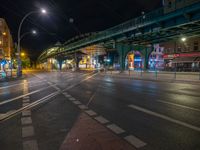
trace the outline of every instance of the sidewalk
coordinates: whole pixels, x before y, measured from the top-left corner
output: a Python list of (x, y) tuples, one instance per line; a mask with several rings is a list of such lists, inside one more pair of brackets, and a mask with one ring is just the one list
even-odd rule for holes
[(84, 113), (82, 113), (77, 120), (70, 132), (69, 132), (60, 148), (60, 150), (137, 150), (132, 146), (128, 143), (128, 142), (121, 138), (116, 135), (108, 129)]
[(168, 82), (180, 82), (191, 83), (200, 84), (200, 73), (198, 72), (153, 72), (135, 71), (126, 71), (122, 72), (118, 71), (106, 71), (108, 72), (103, 72), (100, 74), (104, 75), (102, 74), (108, 75), (113, 77), (122, 78), (134, 79), (141, 80), (153, 81)]
[(12, 77), (10, 73), (11, 72), (8, 72), (6, 77), (2, 77), (0, 73), (0, 83), (3, 82), (8, 82), (16, 80), (24, 79), (26, 76), (26, 75), (27, 74), (23, 73), (22, 77), (18, 78), (16, 72), (13, 72), (12, 75)]

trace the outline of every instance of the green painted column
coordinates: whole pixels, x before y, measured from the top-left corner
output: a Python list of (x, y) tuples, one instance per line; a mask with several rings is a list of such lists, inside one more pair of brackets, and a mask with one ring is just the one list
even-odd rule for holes
[(120, 70), (123, 71), (125, 70), (125, 61), (127, 53), (131, 50), (131, 46), (126, 44), (116, 44), (116, 48), (118, 52), (120, 61)]
[(60, 60), (57, 60), (59, 65), (59, 69), (61, 72), (62, 68), (63, 60), (62, 59), (58, 59)]
[(143, 54), (144, 62), (144, 70), (147, 70), (148, 68), (149, 57), (153, 49), (153, 45), (152, 47), (145, 47), (141, 52), (142, 56)]

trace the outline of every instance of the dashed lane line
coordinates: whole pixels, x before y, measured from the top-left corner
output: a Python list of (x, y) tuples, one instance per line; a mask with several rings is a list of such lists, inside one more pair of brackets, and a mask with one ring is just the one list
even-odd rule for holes
[(29, 110), (24, 110), (23, 112), (22, 110), (22, 115), (23, 117), (30, 116), (31, 116), (31, 111)]
[(36, 140), (27, 140), (29, 141), (24, 141), (23, 144), (23, 150), (38, 150), (38, 145)]
[(22, 129), (22, 137), (24, 138), (29, 137), (33, 137), (34, 135), (34, 129), (32, 125), (30, 126), (23, 126)]
[(129, 107), (142, 112), (156, 117), (166, 120), (179, 125), (183, 126), (196, 131), (200, 132), (200, 128), (190, 124), (186, 123), (182, 121), (177, 120), (167, 116), (160, 114), (156, 112), (154, 112), (150, 110), (134, 105), (128, 105), (128, 107)]
[(32, 124), (32, 120), (31, 117), (24, 117), (24, 115), (21, 119), (21, 124), (23, 125)]
[(75, 101), (76, 99), (72, 97), (70, 97), (69, 100), (71, 101)]
[(93, 118), (102, 124), (110, 123), (109, 122), (109, 121), (103, 117), (102, 116), (98, 116), (98, 117)]
[(88, 115), (92, 116), (96, 116), (98, 114), (92, 110), (87, 110), (85, 111)]
[(79, 101), (72, 101), (74, 104), (79, 105), (82, 103)]
[(78, 107), (82, 110), (88, 109), (89, 108), (85, 105), (78, 105)]
[(142, 141), (138, 138), (132, 135), (130, 135), (123, 138), (132, 145), (137, 148), (141, 148), (145, 146), (146, 145), (148, 145), (146, 143)]
[(114, 124), (109, 124), (111, 125), (107, 125), (107, 129), (108, 128), (114, 132), (114, 133), (119, 134), (124, 133), (126, 131), (124, 130), (118, 126)]

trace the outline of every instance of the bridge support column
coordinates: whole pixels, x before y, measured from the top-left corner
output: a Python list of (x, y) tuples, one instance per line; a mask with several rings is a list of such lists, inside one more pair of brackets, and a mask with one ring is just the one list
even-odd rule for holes
[(144, 60), (144, 70), (150, 69), (147, 67), (149, 67), (148, 62), (149, 64), (149, 57), (151, 53), (153, 50), (153, 46), (149, 47), (145, 47), (141, 52), (143, 56)]
[(62, 69), (63, 59), (57, 59), (59, 65), (59, 69), (61, 72)]
[(117, 44), (116, 47), (117, 50), (119, 55), (120, 66), (120, 70), (123, 71), (125, 70), (125, 61), (127, 53), (131, 50), (131, 46), (126, 44)]

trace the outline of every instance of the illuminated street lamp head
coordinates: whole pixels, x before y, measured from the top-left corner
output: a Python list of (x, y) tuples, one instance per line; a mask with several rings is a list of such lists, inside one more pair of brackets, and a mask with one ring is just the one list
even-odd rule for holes
[(181, 39), (182, 42), (185, 42), (186, 40), (185, 36), (184, 38), (183, 36)]
[(21, 54), (22, 57), (26, 55), (25, 54), (23, 51)]
[(6, 36), (6, 32), (1, 33), (5, 36)]
[(37, 31), (36, 30), (32, 30), (32, 34), (36, 35), (37, 33)]
[(42, 14), (46, 14), (47, 13), (46, 9), (42, 8), (41, 11)]

